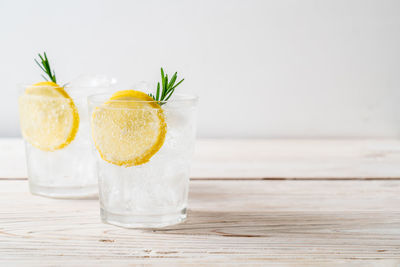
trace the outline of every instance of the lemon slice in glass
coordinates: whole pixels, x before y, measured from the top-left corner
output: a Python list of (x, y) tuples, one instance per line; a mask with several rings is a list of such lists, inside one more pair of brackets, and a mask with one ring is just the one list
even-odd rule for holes
[(35, 147), (45, 151), (52, 151), (63, 148), (69, 144), (75, 137), (79, 127), (79, 116), (77, 108), (72, 100), (62, 87), (53, 82), (40, 82), (26, 88), (25, 92), (19, 97), (19, 107), (21, 128), (24, 138)]
[(164, 142), (166, 134), (166, 128), (165, 117), (162, 108), (153, 98), (142, 92), (131, 90), (125, 90), (116, 93), (106, 102), (94, 110), (92, 117), (92, 135), (96, 149), (99, 151), (101, 158), (110, 163), (120, 166), (130, 167), (143, 164), (149, 161), (152, 156), (161, 148)]

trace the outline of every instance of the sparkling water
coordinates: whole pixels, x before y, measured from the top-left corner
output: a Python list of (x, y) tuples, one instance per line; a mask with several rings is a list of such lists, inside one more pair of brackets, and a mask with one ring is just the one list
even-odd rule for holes
[(167, 131), (165, 142), (159, 151), (146, 163), (138, 166), (126, 167), (114, 165), (103, 160), (95, 148), (94, 152), (96, 156), (99, 181), (99, 191), (102, 221), (126, 227), (159, 227), (180, 222), (186, 218), (186, 212), (190, 171), (190, 162), (194, 147), (196, 116), (195, 103), (177, 103), (162, 105), (166, 119)]
[(102, 76), (81, 76), (65, 88), (66, 91), (74, 101), (79, 113), (79, 129), (74, 139), (70, 144), (63, 148), (55, 151), (43, 151), (26, 142), (25, 143), (29, 183), (31, 192), (35, 194), (49, 197), (74, 198), (88, 197), (97, 195), (98, 189), (95, 162), (91, 149), (87, 100), (87, 96), (94, 93), (99, 92), (109, 91), (111, 86), (110, 79), (107, 79)]

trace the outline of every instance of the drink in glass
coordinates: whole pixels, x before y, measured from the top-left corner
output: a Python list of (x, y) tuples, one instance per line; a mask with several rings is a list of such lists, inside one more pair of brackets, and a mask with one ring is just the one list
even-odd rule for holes
[(97, 173), (99, 181), (99, 193), (101, 217), (102, 221), (108, 223), (124, 227), (135, 228), (161, 227), (182, 222), (186, 217), (191, 156), (193, 152), (195, 139), (197, 98), (193, 96), (175, 95), (172, 100), (164, 101), (157, 101), (140, 91), (126, 90), (118, 92), (113, 95), (103, 94), (94, 95), (88, 98), (90, 112), (92, 136), (97, 165)]
[[(41, 82), (31, 85), (20, 85), (19, 108), (21, 129), (25, 142), (27, 167), (30, 191), (34, 194), (48, 197), (71, 198), (78, 198), (97, 195), (97, 178), (95, 174), (95, 163), (90, 148), (90, 143), (87, 96), (96, 92), (102, 92), (110, 90), (111, 82), (106, 82), (103, 77), (102, 83), (83, 84), (78, 82), (65, 86), (57, 85), (55, 73), (51, 70), (46, 54), (40, 55), (41, 63), (36, 61), (48, 77), (49, 81)], [(100, 81), (99, 77), (93, 76), (90, 81)]]

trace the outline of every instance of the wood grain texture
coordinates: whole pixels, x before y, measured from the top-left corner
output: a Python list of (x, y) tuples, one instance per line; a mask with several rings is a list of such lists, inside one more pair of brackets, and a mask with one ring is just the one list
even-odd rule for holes
[[(371, 178), (395, 179), (400, 178), (400, 140), (391, 139), (341, 140), (296, 140), (290, 139), (254, 140), (199, 139), (197, 143), (195, 156), (193, 161), (192, 178), (197, 179), (219, 178), (238, 179), (248, 178), (253, 179), (304, 179), (325, 179), (329, 178), (338, 179), (354, 178), (358, 179)], [(21, 139), (3, 138), (0, 142), (0, 179), (18, 179), (27, 178), (23, 144)]]
[(99, 223), (98, 200), (57, 200), (29, 195), (26, 181), (12, 181), (2, 180), (0, 184), (0, 266), (8, 266), (16, 264), (37, 265), (75, 265), (98, 266), (138, 264), (160, 264), (178, 266), (198, 266), (202, 264), (269, 266), (400, 266), (400, 181), (234, 181), (191, 181), (189, 218), (186, 223), (157, 230), (129, 230)]
[(400, 160), (400, 140), (392, 139), (298, 139), (235, 140), (227, 140), (205, 139), (198, 142), (194, 163), (193, 172), (193, 178), (205, 178), (209, 177), (216, 178), (283, 178), (287, 179), (300, 178), (313, 178), (317, 179), (336, 178), (400, 178), (400, 168), (398, 164)]

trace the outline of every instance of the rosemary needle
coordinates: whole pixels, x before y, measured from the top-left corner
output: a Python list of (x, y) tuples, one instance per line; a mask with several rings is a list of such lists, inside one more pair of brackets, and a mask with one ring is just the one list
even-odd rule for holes
[(161, 70), (161, 86), (159, 81), (157, 84), (157, 90), (155, 95), (150, 93), (149, 96), (150, 96), (155, 100), (159, 102), (159, 105), (163, 105), (165, 101), (168, 101), (174, 92), (175, 88), (185, 80), (183, 79), (179, 81), (179, 82), (175, 84), (175, 83), (177, 79), (177, 72), (174, 73), (174, 74), (169, 81), (168, 79), (168, 75), (164, 73), (164, 71), (162, 67)]
[[(56, 79), (56, 75), (54, 69), (52, 72), (49, 61), (47, 57), (46, 52), (45, 53), (44, 51), (43, 56), (39, 53), (38, 55), (41, 61), (40, 64), (35, 58), (34, 60), (36, 63), (45, 73), (52, 82), (57, 83)], [(47, 82), (48, 80), (43, 74), (42, 76)]]

